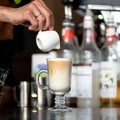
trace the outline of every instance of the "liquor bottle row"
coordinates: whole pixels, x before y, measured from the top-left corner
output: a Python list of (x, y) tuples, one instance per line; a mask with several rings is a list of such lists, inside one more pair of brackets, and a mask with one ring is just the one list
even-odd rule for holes
[(61, 45), (60, 56), (63, 57), (72, 58), (73, 62), (71, 81), (71, 90), (66, 96), (66, 104), (71, 107), (120, 107), (120, 81), (119, 83), (120, 77), (120, 58), (119, 53), (120, 55), (118, 36), (116, 26), (114, 22), (114, 17), (110, 14), (109, 13), (105, 28), (106, 32), (105, 41), (104, 45), (100, 48), (97, 46), (96, 41), (96, 36), (94, 28), (94, 18), (93, 20), (94, 15), (91, 10), (87, 9), (85, 15), (83, 19), (83, 37), (81, 45), (80, 45), (75, 33), (75, 24), (72, 18), (72, 9), (71, 7), (66, 5), (65, 8), (65, 19), (63, 20), (61, 36)]

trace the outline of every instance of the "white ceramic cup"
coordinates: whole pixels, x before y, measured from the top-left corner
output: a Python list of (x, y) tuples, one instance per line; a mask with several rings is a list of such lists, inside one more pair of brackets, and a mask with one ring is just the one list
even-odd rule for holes
[(39, 31), (36, 37), (36, 43), (39, 49), (46, 52), (51, 50), (54, 49), (60, 49), (60, 39), (59, 35), (56, 31), (52, 30), (54, 31)]

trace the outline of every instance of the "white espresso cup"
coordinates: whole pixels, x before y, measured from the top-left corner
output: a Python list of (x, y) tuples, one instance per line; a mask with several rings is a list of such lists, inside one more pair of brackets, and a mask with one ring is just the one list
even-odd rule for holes
[(36, 43), (39, 49), (46, 52), (51, 50), (54, 49), (60, 49), (60, 39), (59, 35), (56, 31), (52, 30), (54, 31), (39, 31), (36, 37)]

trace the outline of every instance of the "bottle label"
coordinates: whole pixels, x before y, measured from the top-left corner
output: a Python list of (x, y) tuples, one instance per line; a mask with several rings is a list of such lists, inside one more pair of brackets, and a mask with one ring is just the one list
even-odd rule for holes
[(115, 34), (115, 27), (113, 26), (109, 26), (105, 29), (107, 29), (106, 32), (106, 37), (109, 38), (115, 38), (116, 37)]
[(120, 62), (118, 62), (117, 65), (117, 80), (120, 81)]
[(100, 80), (101, 84), (101, 88), (100, 91), (102, 99), (103, 98), (115, 98), (117, 95), (117, 63), (115, 62), (101, 62), (101, 82)]
[(78, 80), (77, 87), (78, 85), (77, 91), (78, 89), (78, 97), (81, 98), (92, 98), (94, 99), (99, 98), (99, 94), (96, 95), (96, 93), (99, 93), (99, 88), (100, 84), (99, 80), (100, 82), (100, 63), (98, 62), (94, 62), (91, 64), (87, 64), (79, 65), (77, 69), (78, 78), (77, 82)]
[(112, 42), (115, 42), (116, 35), (115, 34), (115, 27), (113, 26), (108, 26), (106, 29), (106, 35), (107, 41), (105, 42), (109, 45), (114, 43)]
[(35, 79), (36, 79), (36, 76), (40, 70), (47, 70), (47, 65), (46, 58), (56, 57), (55, 58), (57, 57), (57, 54), (52, 54), (52, 52), (48, 52), (50, 53), (40, 54), (38, 53), (32, 54), (31, 63), (31, 77)]
[(78, 96), (81, 98), (91, 98), (92, 96), (92, 66), (90, 65), (86, 65), (88, 66), (80, 66), (77, 68), (78, 72)]
[(64, 28), (62, 31), (61, 41), (62, 40), (67, 40), (65, 39), (70, 40), (74, 40), (75, 32), (73, 29), (69, 28)]

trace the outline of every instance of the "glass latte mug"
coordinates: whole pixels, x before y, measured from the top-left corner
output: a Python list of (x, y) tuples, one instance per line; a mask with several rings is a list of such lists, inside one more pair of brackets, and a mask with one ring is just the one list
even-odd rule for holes
[(65, 94), (66, 94), (70, 91), (71, 87), (71, 75), (72, 63), (72, 59), (66, 58), (48, 58), (47, 60), (48, 70), (41, 70), (38, 74), (36, 78), (36, 80), (38, 87), (39, 87), (43, 90), (47, 90), (46, 89), (50, 90), (51, 93), (55, 94), (55, 106), (48, 109), (51, 111), (71, 111), (71, 108), (70, 108), (66, 106), (65, 105), (65, 96), (64, 98)]

